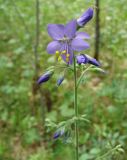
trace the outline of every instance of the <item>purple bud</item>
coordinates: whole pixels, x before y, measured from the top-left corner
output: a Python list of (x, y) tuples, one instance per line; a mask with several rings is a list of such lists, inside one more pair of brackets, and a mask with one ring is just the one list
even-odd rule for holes
[(60, 77), (57, 81), (57, 85), (60, 86), (64, 79), (64, 77)]
[(39, 84), (43, 83), (49, 80), (51, 77), (53, 73), (53, 71), (49, 71), (47, 72), (40, 77), (37, 82)]
[(85, 56), (88, 58), (88, 63), (94, 65), (98, 67), (100, 66), (100, 64), (96, 59), (91, 57), (88, 55)]
[(86, 54), (82, 54), (77, 56), (76, 55), (77, 63), (80, 64), (88, 64), (86, 63), (92, 64), (98, 67), (100, 66), (100, 63), (94, 58), (93, 58)]
[(79, 64), (83, 64), (81, 63), (85, 64), (88, 63), (88, 58), (83, 54), (78, 55), (76, 57), (78, 65)]
[(54, 133), (54, 134), (53, 138), (56, 139), (64, 135), (64, 129), (62, 129), (57, 131)]
[(92, 19), (93, 15), (93, 9), (92, 8), (88, 8), (82, 15), (81, 17), (77, 19), (77, 24), (80, 26), (78, 27), (83, 27), (86, 23)]
[(55, 139), (59, 138), (61, 134), (60, 135), (60, 131), (56, 132), (55, 131), (53, 138)]

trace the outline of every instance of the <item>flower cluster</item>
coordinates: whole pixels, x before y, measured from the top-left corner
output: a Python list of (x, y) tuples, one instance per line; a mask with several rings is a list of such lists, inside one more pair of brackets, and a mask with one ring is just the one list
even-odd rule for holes
[[(73, 20), (66, 24), (67, 25), (59, 24), (48, 24), (47, 28), (49, 36), (54, 40), (48, 44), (47, 48), (47, 52), (50, 54), (55, 54), (57, 60), (60, 61), (63, 59), (63, 60), (67, 65), (71, 65), (73, 62), (74, 55), (74, 51), (75, 51), (79, 52), (87, 49), (90, 47), (88, 43), (89, 42), (84, 41), (84, 39), (89, 39), (90, 37), (87, 33), (83, 32), (78, 32), (79, 28), (83, 27), (88, 22), (92, 19), (93, 15), (93, 10), (94, 9), (90, 8), (85, 12), (83, 13), (81, 17), (80, 16), (77, 20)], [(79, 65), (82, 64), (90, 64), (94, 65), (98, 67), (100, 66), (100, 63), (95, 59), (85, 54), (80, 54), (75, 57)], [(43, 83), (49, 80), (52, 76), (54, 72), (53, 70), (49, 70), (41, 76), (37, 82), (39, 84)], [(64, 76), (60, 76), (60, 77), (57, 81), (57, 85), (60, 86), (64, 79)]]
[(93, 10), (94, 9), (90, 8), (85, 12), (84, 12), (82, 16), (76, 20), (73, 20), (66, 24), (67, 25), (59, 24), (49, 24), (47, 28), (49, 36), (54, 40), (48, 44), (47, 48), (47, 52), (50, 54), (56, 54), (58, 61), (61, 61), (62, 58), (67, 64), (72, 64), (73, 61), (74, 51), (78, 51), (78, 52), (89, 48), (89, 44), (83, 40), (85, 39), (89, 39), (89, 35), (87, 33), (83, 32), (78, 32), (77, 30), (81, 27), (82, 27), (89, 21), (90, 21), (93, 16)]
[[(77, 31), (81, 28), (88, 22), (92, 19), (93, 15), (93, 9), (89, 8), (87, 11), (82, 14), (82, 16), (77, 19), (72, 20), (65, 25), (61, 24), (48, 24), (47, 29), (49, 35), (52, 39), (52, 42), (49, 43), (47, 47), (47, 52), (50, 54), (54, 54), (58, 62), (63, 61), (65, 65), (64, 66), (64, 74), (60, 75), (58, 80), (57, 81), (57, 86), (60, 86), (64, 80), (64, 76), (65, 72), (67, 69), (71, 69), (74, 73), (75, 77), (76, 75), (76, 71), (77, 71), (76, 67), (81, 68), (76, 66), (79, 65), (83, 65), (90, 64), (96, 66), (96, 68), (100, 69), (100, 63), (94, 58), (93, 58), (86, 54), (81, 54), (75, 55), (74, 52), (80, 52), (85, 50), (89, 48), (90, 47), (89, 43), (84, 40), (89, 40), (90, 36), (86, 33)], [(54, 133), (53, 138), (56, 139), (61, 138), (66, 142), (70, 139), (71, 131), (66, 128), (61, 127), (56, 129), (58, 130)], [(54, 73), (55, 67), (57, 68), (57, 66), (50, 67), (38, 80), (37, 83), (40, 84), (47, 82), (52, 76)], [(84, 74), (82, 74), (79, 79), (78, 84), (75, 79), (75, 87), (77, 87), (81, 80)], [(74, 67), (72, 67), (72, 64), (74, 64)], [(75, 102), (76, 102), (76, 98), (75, 97)], [(76, 103), (75, 104), (76, 107)]]

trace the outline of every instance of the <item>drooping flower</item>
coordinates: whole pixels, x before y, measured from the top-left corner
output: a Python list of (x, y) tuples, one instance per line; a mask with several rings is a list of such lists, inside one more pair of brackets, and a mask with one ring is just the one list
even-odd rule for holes
[(81, 54), (76, 56), (77, 62), (79, 64), (87, 64), (88, 63), (94, 65), (98, 67), (100, 66), (100, 63), (94, 58), (93, 58), (86, 54)]
[(64, 76), (60, 77), (57, 81), (57, 85), (60, 86), (64, 79)]
[(64, 135), (64, 129), (62, 129), (57, 131), (56, 131), (53, 136), (54, 139), (56, 139)]
[(92, 19), (93, 15), (93, 9), (92, 8), (88, 8), (82, 15), (81, 17), (77, 19), (77, 23), (79, 27), (82, 27), (88, 22)]
[(53, 136), (54, 139), (56, 139), (60, 137), (60, 130), (59, 132), (55, 132)]
[(45, 82), (49, 80), (53, 74), (55, 72), (51, 71), (48, 71), (42, 75), (38, 80), (37, 83), (40, 84)]
[(47, 28), (48, 30), (48, 34), (52, 37), (53, 41), (48, 44), (47, 48), (47, 52), (50, 54), (56, 54), (56, 56), (59, 62), (62, 58), (67, 64), (72, 64), (73, 60), (73, 51), (81, 51), (86, 49), (89, 48), (89, 44), (82, 39), (88, 39), (89, 37), (89, 35), (87, 33), (83, 32), (77, 32), (77, 22), (76, 20), (72, 20), (64, 26), (65, 25), (59, 24), (49, 24)]

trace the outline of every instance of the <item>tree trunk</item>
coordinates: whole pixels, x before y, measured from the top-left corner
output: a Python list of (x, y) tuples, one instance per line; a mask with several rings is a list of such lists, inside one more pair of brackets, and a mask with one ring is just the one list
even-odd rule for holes
[(99, 53), (100, 41), (100, 18), (99, 17), (100, 13), (100, 9), (99, 6), (100, 8), (99, 4), (99, 0), (95, 0), (95, 5), (96, 9), (95, 16), (96, 21), (95, 22), (95, 51), (94, 56), (98, 61), (99, 57)]

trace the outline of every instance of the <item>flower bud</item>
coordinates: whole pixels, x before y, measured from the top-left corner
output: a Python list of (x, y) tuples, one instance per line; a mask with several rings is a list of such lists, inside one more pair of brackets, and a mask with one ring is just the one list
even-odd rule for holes
[(100, 63), (94, 58), (93, 58), (88, 55), (85, 56), (88, 58), (88, 63), (94, 65), (98, 67), (100, 67)]
[(54, 139), (56, 139), (60, 137), (60, 130), (59, 132), (55, 132), (53, 136)]
[(83, 64), (81, 63), (85, 64), (88, 63), (88, 58), (83, 54), (78, 55), (76, 57), (78, 65), (79, 64)]
[(45, 82), (49, 80), (53, 74), (54, 73), (53, 70), (49, 70), (51, 71), (48, 71), (45, 73), (38, 79), (37, 83), (40, 84)]
[(93, 15), (93, 9), (92, 8), (88, 8), (82, 15), (81, 17), (77, 19), (77, 23), (79, 27), (83, 27), (86, 23), (92, 19)]
[(60, 77), (57, 81), (57, 85), (60, 86), (64, 79), (63, 75), (62, 77)]
[(61, 130), (57, 130), (54, 134), (53, 138), (56, 139), (63, 136), (65, 132), (64, 129), (59, 129)]
[(81, 54), (76, 56), (77, 62), (79, 64), (87, 64), (88, 63), (94, 65), (98, 67), (100, 66), (100, 63), (94, 58), (93, 58), (86, 54)]

